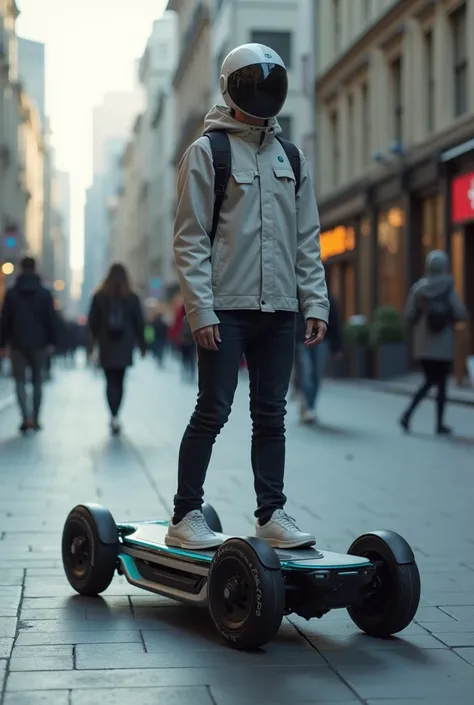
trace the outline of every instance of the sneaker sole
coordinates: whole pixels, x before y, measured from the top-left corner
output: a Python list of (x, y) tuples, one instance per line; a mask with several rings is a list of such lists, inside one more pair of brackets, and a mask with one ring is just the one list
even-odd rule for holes
[(274, 548), (279, 549), (291, 549), (310, 548), (316, 545), (316, 539), (308, 539), (305, 541), (283, 541), (272, 539), (268, 539), (257, 536), (257, 538), (260, 538), (268, 543)]
[(205, 550), (219, 547), (224, 542), (218, 538), (214, 541), (206, 543), (194, 543), (184, 541), (177, 538), (171, 537), (166, 536), (164, 542), (166, 546), (180, 548), (186, 550)]

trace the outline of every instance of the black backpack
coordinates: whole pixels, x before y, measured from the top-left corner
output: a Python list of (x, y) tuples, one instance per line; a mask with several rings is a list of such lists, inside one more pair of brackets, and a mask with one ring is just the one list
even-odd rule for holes
[(434, 333), (441, 333), (452, 321), (451, 293), (451, 289), (450, 289), (435, 297), (425, 298), (425, 304), (426, 318), (429, 329)]
[(111, 339), (118, 339), (123, 336), (125, 328), (125, 322), (124, 299), (110, 299), (108, 303), (107, 316), (107, 328), (108, 334)]
[[(212, 131), (204, 134), (210, 141), (212, 153), (215, 179), (214, 184), (214, 204), (213, 219), (210, 237), (212, 245), (214, 240), (218, 224), (220, 211), (224, 200), (227, 184), (231, 174), (231, 149), (228, 134), (224, 131)], [(292, 167), (296, 182), (295, 195), (299, 190), (301, 178), (301, 163), (299, 150), (295, 144), (282, 138), (277, 136), (276, 138), (280, 143), (283, 148)]]

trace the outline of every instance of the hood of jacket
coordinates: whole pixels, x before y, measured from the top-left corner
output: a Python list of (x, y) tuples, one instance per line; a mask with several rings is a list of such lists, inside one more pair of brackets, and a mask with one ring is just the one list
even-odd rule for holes
[(281, 134), (282, 131), (276, 118), (268, 119), (266, 126), (257, 126), (239, 121), (232, 117), (230, 109), (223, 106), (214, 106), (209, 112), (205, 119), (205, 133), (213, 131), (223, 131), (236, 136), (246, 141), (263, 146), (273, 140), (275, 136)]
[(16, 289), (19, 294), (23, 296), (30, 296), (35, 294), (39, 290), (41, 286), (40, 277), (36, 274), (20, 274), (16, 281)]
[(417, 292), (428, 298), (432, 298), (452, 290), (454, 283), (453, 277), (449, 272), (449, 259), (445, 252), (438, 250), (434, 250), (427, 255), (425, 263), (425, 275), (418, 283), (417, 288)]

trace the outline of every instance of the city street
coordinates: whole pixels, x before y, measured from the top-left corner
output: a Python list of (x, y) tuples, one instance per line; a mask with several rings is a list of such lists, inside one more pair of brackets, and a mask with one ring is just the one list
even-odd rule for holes
[[(109, 438), (101, 375), (78, 365), (76, 369), (55, 368), (54, 380), (45, 387), (44, 431), (35, 437), (19, 438), (17, 409), (11, 405), (0, 413), (0, 699), (1, 705), (237, 705), (370, 704), (472, 705), (474, 690), (474, 409), (466, 406), (450, 406), (447, 421), (457, 431), (454, 439), (434, 437), (434, 405), (428, 401), (418, 411), (412, 436), (402, 436), (397, 422), (407, 398), (327, 381), (320, 399), (321, 427), (300, 427), (296, 402), (290, 402), (287, 423), (288, 442), (287, 479), (288, 511), (304, 529), (316, 531), (319, 546), (344, 552), (358, 534), (374, 529), (392, 529), (404, 535), (414, 548), (421, 572), (423, 597), (415, 622), (397, 638), (379, 642), (360, 633), (344, 611), (330, 613), (321, 620), (285, 619), (278, 638), (258, 653), (235, 652), (220, 641), (205, 611), (199, 612), (133, 588), (117, 576), (101, 600), (75, 596), (63, 575), (60, 554), (60, 535), (67, 512), (78, 502), (96, 501), (108, 507), (117, 521), (169, 517), (175, 485), (177, 446), (195, 400), (194, 386), (183, 383), (172, 361), (163, 373), (148, 359), (130, 371), (123, 419), (124, 433), (121, 439)], [(217, 508), (227, 533), (247, 534), (253, 531), (254, 499), (249, 457), (248, 391), (243, 376), (231, 419), (217, 443), (206, 486), (206, 499)]]

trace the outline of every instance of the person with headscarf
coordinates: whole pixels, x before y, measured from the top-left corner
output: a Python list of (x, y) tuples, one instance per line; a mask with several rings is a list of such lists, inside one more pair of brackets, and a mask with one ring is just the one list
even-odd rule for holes
[(453, 432), (444, 423), (447, 385), (455, 353), (455, 324), (468, 318), (467, 310), (454, 290), (454, 280), (449, 271), (449, 261), (446, 253), (440, 250), (434, 250), (427, 255), (425, 276), (413, 285), (407, 300), (406, 311), (406, 319), (413, 331), (413, 350), (415, 359), (419, 362), (424, 375), (424, 380), (401, 418), (400, 423), (403, 429), (408, 432), (413, 413), (421, 401), (425, 398), (432, 387), (437, 387), (436, 419), (436, 433), (445, 435)]

